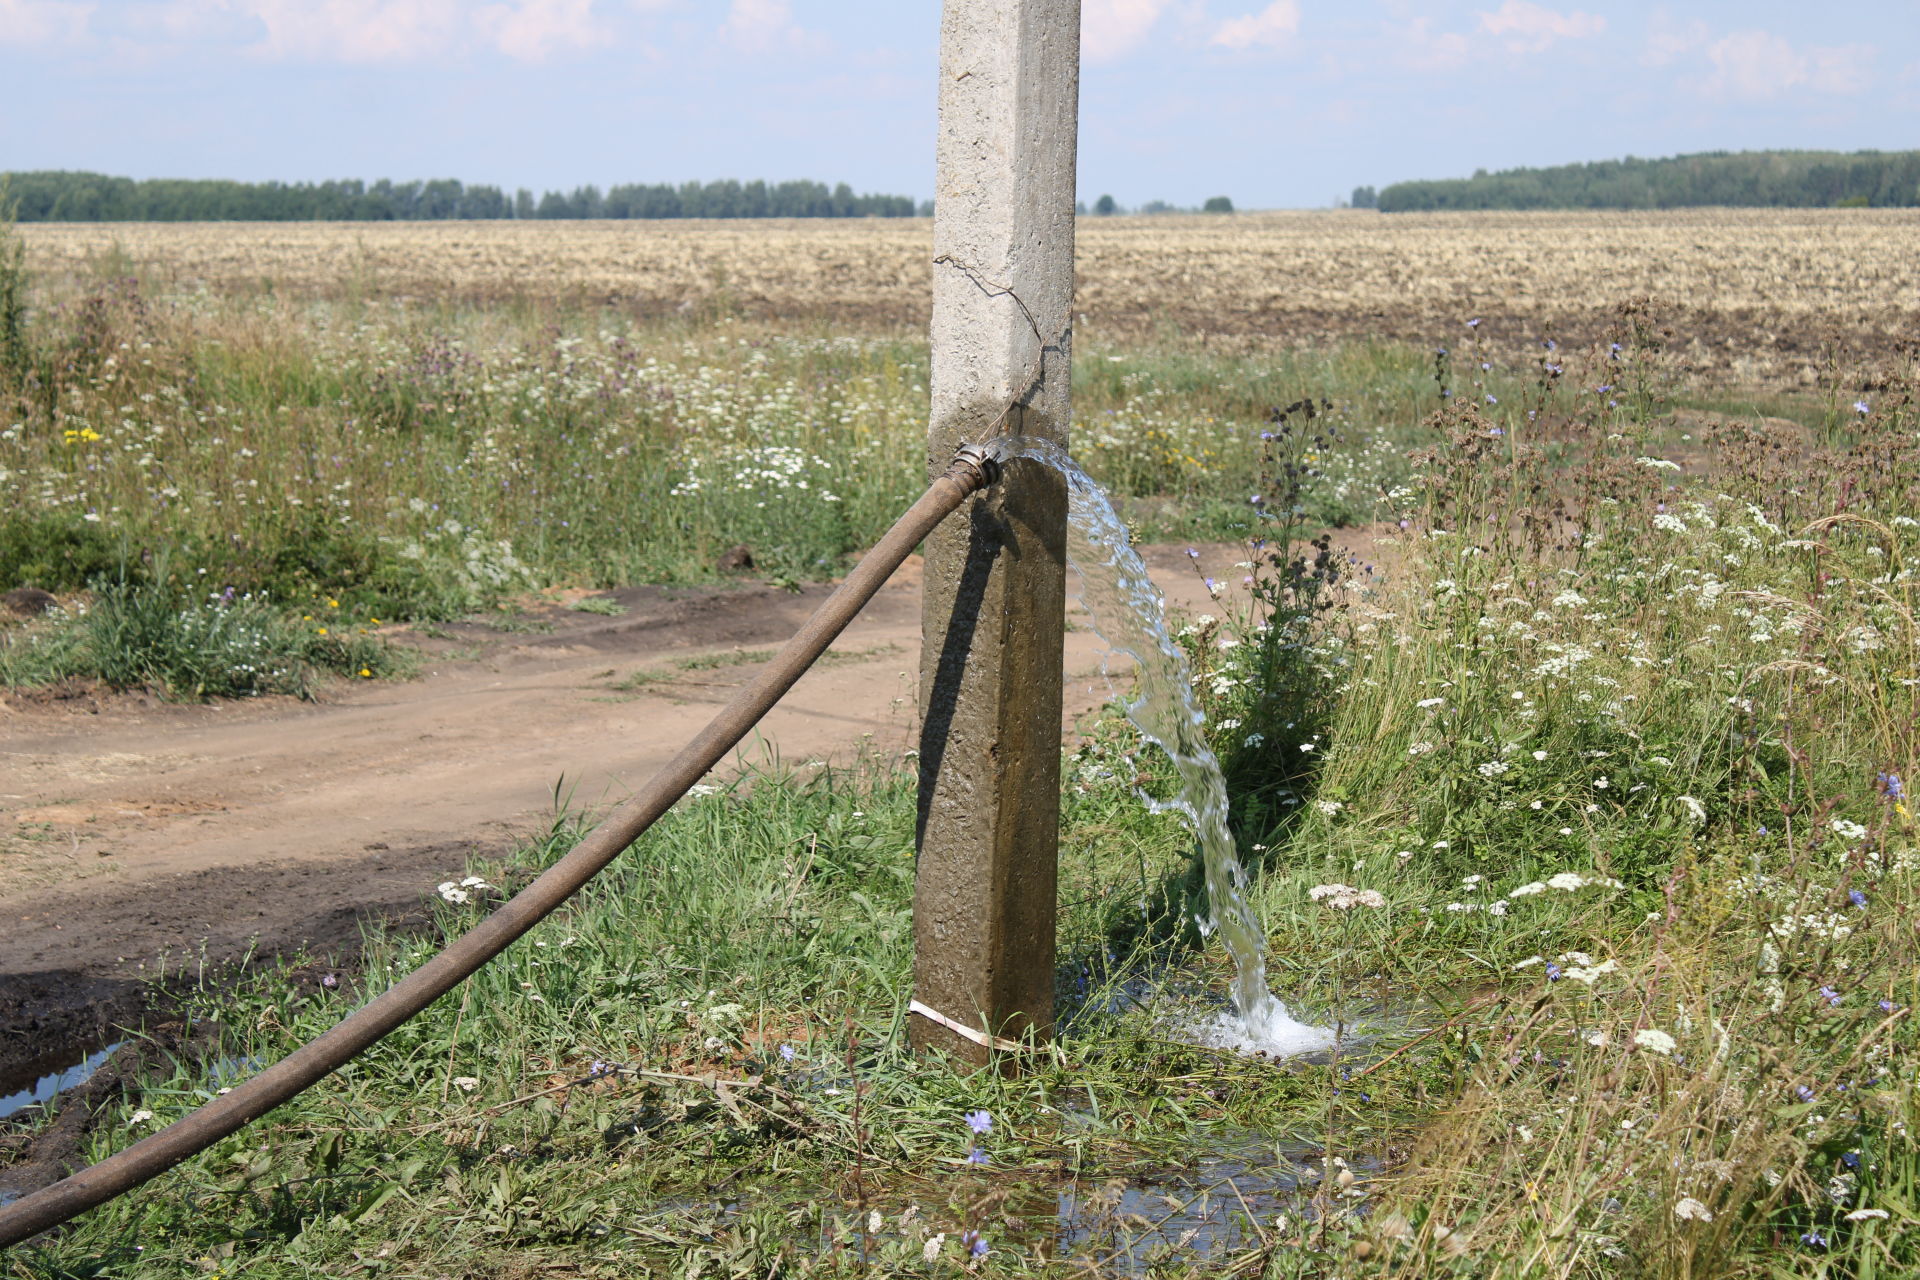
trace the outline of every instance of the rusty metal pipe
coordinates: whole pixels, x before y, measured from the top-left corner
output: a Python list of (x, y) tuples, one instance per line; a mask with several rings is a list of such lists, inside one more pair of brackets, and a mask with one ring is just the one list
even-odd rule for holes
[(780, 651), (680, 753), (564, 857), (431, 960), (316, 1039), (264, 1071), (157, 1132), (110, 1157), (0, 1209), (0, 1247), (11, 1246), (131, 1190), (269, 1112), (335, 1070), (410, 1019), (517, 940), (605, 868), (726, 755), (811, 666), (921, 540), (971, 495), (998, 480), (999, 464), (989, 449), (963, 446), (950, 467), (894, 525)]

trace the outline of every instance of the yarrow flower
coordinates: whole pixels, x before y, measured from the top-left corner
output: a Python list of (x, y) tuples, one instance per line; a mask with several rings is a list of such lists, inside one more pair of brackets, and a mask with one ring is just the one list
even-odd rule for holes
[(1678, 1200), (1673, 1207), (1673, 1214), (1682, 1221), (1695, 1220), (1706, 1222), (1712, 1221), (1714, 1216), (1711, 1210), (1697, 1199), (1687, 1196)]
[(1635, 1032), (1633, 1039), (1635, 1045), (1645, 1050), (1665, 1056), (1671, 1056), (1676, 1048), (1676, 1041), (1669, 1033), (1652, 1028), (1645, 1028)]
[(490, 890), (495, 888), (479, 876), (468, 876), (457, 882), (451, 881), (441, 882), (437, 887), (437, 891), (442, 898), (450, 903), (459, 904), (467, 902), (471, 898), (470, 890)]
[(1384, 898), (1377, 890), (1361, 889), (1339, 883), (1314, 886), (1308, 891), (1310, 899), (1343, 910), (1359, 907), (1379, 908), (1387, 905)]

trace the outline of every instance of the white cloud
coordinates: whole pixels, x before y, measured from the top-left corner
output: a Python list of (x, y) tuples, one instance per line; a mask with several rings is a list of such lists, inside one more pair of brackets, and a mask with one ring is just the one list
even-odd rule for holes
[(1705, 46), (1710, 40), (1710, 31), (1706, 23), (1696, 19), (1681, 25), (1663, 10), (1656, 13), (1649, 25), (1648, 38), (1640, 59), (1643, 65), (1656, 68), (1670, 65), (1681, 57)]
[(1458, 32), (1435, 31), (1430, 18), (1416, 18), (1396, 34), (1406, 51), (1397, 60), (1411, 69), (1428, 71), (1456, 69), (1466, 63), (1472, 48), (1467, 37)]
[(402, 60), (451, 51), (461, 42), (460, 6), (453, 0), (242, 0), (238, 7), (258, 18), (265, 28), (265, 37), (254, 50), (268, 57), (320, 61), (374, 62)]
[(604, 42), (608, 35), (592, 15), (593, 0), (524, 0), (520, 5), (492, 4), (482, 9), (479, 15), (480, 26), (490, 44), (508, 56), (525, 61), (541, 61), (557, 50), (591, 47)]
[(1845, 46), (1815, 47), (1808, 50), (1808, 84), (1817, 91), (1833, 94), (1852, 95), (1864, 92), (1873, 83), (1872, 67), (1875, 57), (1875, 49), (1869, 45), (1855, 44)]
[(489, 4), (467, 0), (172, 0), (146, 16), (147, 27), (179, 41), (196, 42), (243, 29), (256, 37), (246, 51), (271, 59), (318, 62), (379, 63), (464, 55), (477, 49), (490, 49), (521, 61), (538, 61), (562, 50), (587, 48), (604, 41), (609, 35), (593, 15), (594, 0), (495, 0)]
[(0, 45), (38, 46), (79, 41), (84, 37), (96, 5), (91, 3), (74, 3), (69, 0), (0, 0)]
[(1212, 43), (1230, 48), (1243, 49), (1259, 46), (1277, 46), (1284, 43), (1297, 33), (1300, 25), (1300, 12), (1297, 0), (1276, 0), (1258, 13), (1231, 19), (1221, 24), (1212, 37)]
[(1714, 70), (1699, 88), (1706, 97), (1722, 99), (1764, 100), (1801, 87), (1828, 94), (1856, 94), (1869, 87), (1875, 50), (1867, 45), (1811, 47), (1802, 53), (1779, 35), (1756, 28), (1732, 33), (1709, 46), (1705, 53)]
[(1480, 29), (1501, 39), (1508, 49), (1518, 53), (1540, 53), (1558, 40), (1590, 38), (1603, 33), (1607, 26), (1605, 17), (1580, 11), (1563, 14), (1525, 0), (1506, 0), (1497, 11), (1478, 13)]
[(794, 23), (789, 0), (732, 0), (726, 20), (720, 29), (721, 39), (747, 52), (763, 52), (782, 47), (817, 45), (821, 41)]
[(1169, 0), (1084, 0), (1082, 9), (1081, 44), (1083, 59), (1090, 62), (1102, 62), (1119, 58), (1140, 45), (1169, 5)]

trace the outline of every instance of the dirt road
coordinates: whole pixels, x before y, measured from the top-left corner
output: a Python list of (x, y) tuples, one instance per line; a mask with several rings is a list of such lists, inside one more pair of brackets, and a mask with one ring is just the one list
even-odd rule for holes
[[(609, 617), (547, 604), (497, 627), (468, 622), (416, 639), (426, 659), (416, 680), (335, 686), (318, 704), (279, 698), (195, 707), (135, 697), (0, 701), (0, 1079), (54, 1049), (62, 1053), (127, 1015), (153, 967), (225, 963), (243, 956), (352, 947), (363, 916), (414, 911), (434, 885), (545, 825), (559, 796), (595, 809), (618, 802), (683, 745), (770, 651), (786, 640), (829, 590), (631, 588), (613, 594), (626, 613)], [(920, 597), (917, 559), (907, 564), (764, 722), (745, 750), (795, 765), (905, 749), (914, 738)], [(1066, 657), (1068, 723), (1106, 700), (1099, 641), (1072, 610)], [(1205, 609), (1206, 590), (1183, 548), (1149, 549), (1148, 559), (1174, 607)], [(1201, 565), (1220, 578), (1233, 577), (1234, 547), (1206, 547)]]

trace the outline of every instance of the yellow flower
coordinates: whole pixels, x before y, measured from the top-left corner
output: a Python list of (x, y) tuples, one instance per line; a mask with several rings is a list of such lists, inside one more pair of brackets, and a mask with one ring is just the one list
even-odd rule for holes
[(364, 667), (360, 669), (359, 675), (364, 678), (372, 678), (372, 674), (373, 674), (369, 668)]
[(327, 605), (330, 608), (336, 609), (340, 607), (338, 599), (328, 598)]
[(325, 636), (329, 634), (328, 629), (324, 627), (318, 628), (318, 635)]

